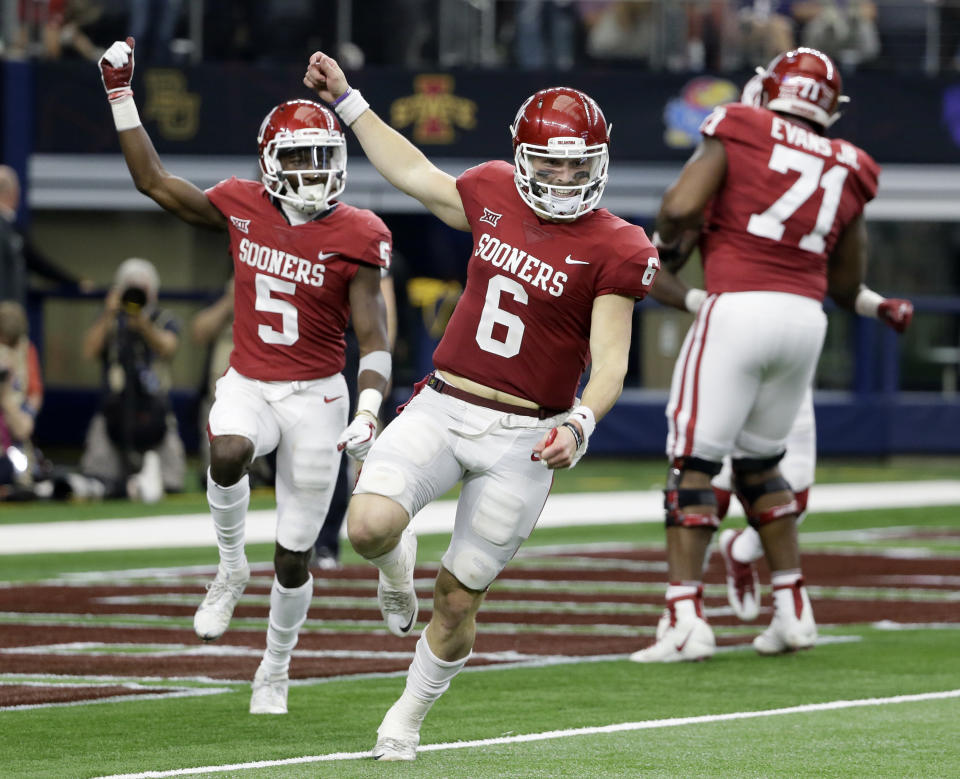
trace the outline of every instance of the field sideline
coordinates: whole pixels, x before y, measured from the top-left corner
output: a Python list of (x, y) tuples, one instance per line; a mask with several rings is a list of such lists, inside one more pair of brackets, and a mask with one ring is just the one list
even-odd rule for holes
[[(583, 494), (568, 513), (608, 518), (603, 524), (544, 523), (489, 592), (472, 661), (426, 719), (419, 758), (413, 765), (383, 765), (367, 759), (381, 715), (397, 695), (416, 640), (395, 638), (383, 631), (375, 601), (376, 572), (346, 549), (342, 571), (315, 574), (315, 598), (291, 668), (290, 714), (283, 718), (248, 715), (249, 681), (262, 653), (271, 570), (271, 544), (255, 542), (248, 548), (255, 574), (227, 634), (215, 644), (203, 645), (191, 634), (192, 613), (216, 564), (210, 546), (112, 549), (0, 555), (0, 774), (11, 777), (300, 776), (631, 777), (951, 776), (960, 764), (956, 727), (960, 709), (960, 498), (960, 482), (870, 485), (871, 511), (846, 511), (841, 500), (857, 502), (863, 489), (816, 487), (821, 500), (801, 529), (804, 564), (823, 641), (810, 652), (776, 658), (758, 658), (748, 643), (770, 619), (768, 591), (757, 624), (739, 623), (727, 607), (719, 556), (714, 553), (707, 571), (706, 609), (721, 650), (708, 663), (638, 667), (625, 656), (650, 640), (660, 612), (665, 571), (662, 525), (638, 519), (643, 510), (633, 493), (619, 493), (624, 510)], [(429, 617), (431, 581), (448, 536), (422, 527), (416, 581), (421, 604), (421, 627)], [(55, 522), (39, 521), (33, 543), (40, 548)]]

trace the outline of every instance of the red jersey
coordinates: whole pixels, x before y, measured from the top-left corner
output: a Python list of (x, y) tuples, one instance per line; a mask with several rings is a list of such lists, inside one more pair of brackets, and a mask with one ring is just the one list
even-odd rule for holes
[(844, 228), (862, 212), (864, 207), (876, 194), (879, 167), (866, 152), (843, 140), (823, 137), (802, 124), (762, 108), (732, 103), (715, 109), (701, 125), (700, 133), (723, 142), (727, 158), (726, 176), (712, 201), (701, 241), (707, 293), (767, 290), (793, 293), (823, 300), (827, 285), (827, 260)]
[(435, 367), (532, 401), (545, 408), (566, 409), (573, 404), (580, 377), (587, 364), (592, 310), (595, 297), (616, 293), (640, 299), (646, 295), (656, 273), (657, 253), (640, 227), (629, 224), (604, 209), (593, 210), (571, 223), (542, 222), (520, 197), (514, 184), (512, 164), (496, 161), (473, 167), (458, 178), (457, 185), (474, 239), (474, 249), (468, 264), (466, 286), (433, 357)]
[(341, 203), (324, 216), (301, 225), (291, 225), (272, 201), (261, 183), (233, 178), (221, 182), (205, 192), (210, 200), (227, 219), (235, 276), (234, 345), (229, 364), (245, 377), (265, 381), (308, 380), (332, 375), (343, 370), (345, 359), (344, 333), (349, 317), (349, 286), (358, 269), (358, 263), (378, 267), (388, 267), (391, 254), (391, 233), (374, 213)]

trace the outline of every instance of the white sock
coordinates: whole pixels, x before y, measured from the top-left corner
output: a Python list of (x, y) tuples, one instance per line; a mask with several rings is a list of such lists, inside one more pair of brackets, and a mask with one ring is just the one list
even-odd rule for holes
[(731, 554), (736, 561), (746, 564), (752, 563), (760, 559), (764, 553), (762, 543), (758, 531), (749, 525), (736, 537), (731, 546)]
[(421, 635), (416, 646), (414, 659), (409, 668), (404, 692), (386, 715), (377, 733), (397, 727), (408, 732), (412, 730), (418, 733), (424, 718), (433, 704), (448, 688), (451, 681), (467, 662), (469, 655), (455, 661), (445, 661), (436, 657), (430, 648), (424, 630)]
[(702, 583), (699, 582), (670, 582), (667, 587), (665, 596), (668, 601), (674, 600), (678, 598), (682, 598), (689, 599), (691, 595), (695, 597)]
[(773, 587), (792, 587), (802, 576), (802, 572), (798, 569), (788, 569), (790, 570), (777, 571), (771, 572), (771, 583)]
[(384, 554), (368, 560), (380, 570), (386, 583), (392, 588), (398, 590), (409, 588), (412, 583), (412, 577), (413, 567), (408, 565), (404, 559), (402, 539), (394, 548)]
[(302, 585), (296, 588), (284, 588), (275, 577), (271, 591), (266, 647), (263, 662), (271, 676), (287, 673), (292, 652), (298, 641), (299, 631), (306, 619), (313, 592), (313, 578), (308, 573), (308, 580)]
[(250, 495), (249, 478), (246, 474), (235, 484), (229, 487), (223, 487), (213, 481), (208, 470), (207, 489), (207, 497), (215, 527), (221, 563), (226, 568), (234, 570), (246, 566), (244, 546), (245, 538), (245, 519), (249, 504)]

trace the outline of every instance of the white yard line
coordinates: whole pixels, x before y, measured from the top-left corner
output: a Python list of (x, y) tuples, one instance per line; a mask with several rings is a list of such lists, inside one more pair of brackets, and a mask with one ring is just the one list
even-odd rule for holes
[[(207, 513), (198, 514), (71, 522), (33, 523), (0, 525), (0, 555), (79, 551), (185, 547), (216, 547), (212, 521)], [(810, 493), (809, 511), (814, 512), (864, 510), (883, 508), (960, 505), (960, 480), (818, 485)], [(538, 526), (542, 527), (663, 521), (662, 494), (659, 490), (552, 495), (547, 501)], [(449, 532), (453, 524), (455, 501), (435, 501), (416, 515), (412, 523), (418, 533)], [(250, 511), (247, 517), (246, 536), (248, 544), (274, 541), (275, 510)], [(731, 505), (730, 516), (743, 516), (735, 500)]]
[[(605, 726), (558, 730), (496, 738), (423, 745), (419, 747), (418, 752), (444, 751), (569, 738), (574, 737), (723, 722), (856, 708), (873, 707), (936, 700), (960, 698), (960, 689), (946, 691), (853, 700), (840, 700), (782, 708), (689, 717), (681, 717), (614, 724)], [(372, 755), (369, 751), (359, 752), (344, 752), (265, 761), (115, 775), (97, 779), (159, 779), (169, 777), (248, 770), (280, 766), (365, 759)]]

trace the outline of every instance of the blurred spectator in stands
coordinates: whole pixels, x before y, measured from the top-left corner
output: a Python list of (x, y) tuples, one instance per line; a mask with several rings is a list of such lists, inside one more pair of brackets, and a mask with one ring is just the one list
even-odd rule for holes
[(9, 301), (0, 302), (0, 500), (21, 499), (33, 496), (33, 483), (37, 459), (31, 443), (35, 419), (42, 403), (43, 387), (36, 349), (28, 339), (26, 314), (19, 302)]
[(48, 59), (59, 59), (65, 51), (72, 50), (87, 59), (96, 61), (103, 51), (94, 45), (83, 28), (95, 22), (102, 13), (102, 5), (88, 0), (19, 0), (19, 28), (11, 45), (11, 54), (16, 57), (36, 56)]
[(14, 300), (26, 306), (27, 278), (28, 272), (40, 275), (61, 285), (89, 292), (94, 284), (88, 279), (79, 279), (60, 269), (48, 259), (26, 238), (18, 230), (15, 222), (20, 202), (20, 192), (19, 179), (14, 168), (0, 164), (0, 300)]
[(182, 0), (129, 0), (129, 35), (135, 39), (140, 62), (149, 65), (169, 65), (173, 59), (171, 47), (182, 11)]
[(657, 30), (657, 13), (653, 2), (636, 2), (629, 0), (617, 0), (613, 2), (581, 2), (580, 6), (586, 31), (586, 50), (589, 57), (595, 60), (610, 61), (648, 62), (656, 42)]
[(574, 66), (581, 20), (577, 8), (571, 0), (518, 0), (516, 11), (514, 47), (515, 62), (522, 67), (529, 69), (552, 68), (567, 70)]
[(880, 51), (880, 40), (877, 28), (877, 6), (868, 0), (800, 0), (792, 3), (791, 10), (800, 30), (799, 39), (801, 45), (819, 49), (837, 60), (841, 66), (853, 67), (876, 58)]
[[(698, 72), (706, 69), (716, 71), (736, 66), (736, 62), (730, 63), (726, 62), (732, 55), (736, 60), (737, 36), (735, 16), (731, 11), (731, 4), (729, 0), (698, 0), (683, 4), (682, 10), (676, 6), (669, 10), (665, 8), (667, 21), (671, 21), (682, 12), (685, 31), (685, 39), (683, 43), (683, 61), (685, 69)], [(676, 69), (676, 59), (672, 57), (669, 61), (672, 69)], [(661, 34), (658, 29), (656, 38)]]
[(786, 0), (740, 0), (738, 14), (741, 61), (742, 65), (753, 66), (768, 62), (780, 52), (792, 50), (795, 46), (794, 25), (792, 17), (792, 3)]
[(149, 502), (158, 501), (165, 492), (183, 490), (185, 471), (185, 453), (169, 400), (169, 365), (179, 345), (179, 326), (171, 314), (157, 306), (159, 280), (155, 267), (145, 259), (129, 258), (118, 267), (113, 286), (106, 297), (104, 310), (84, 336), (84, 355), (89, 359), (100, 358), (103, 368), (103, 385), (100, 409), (91, 420), (80, 465), (82, 472), (103, 482), (108, 496), (127, 496)]

